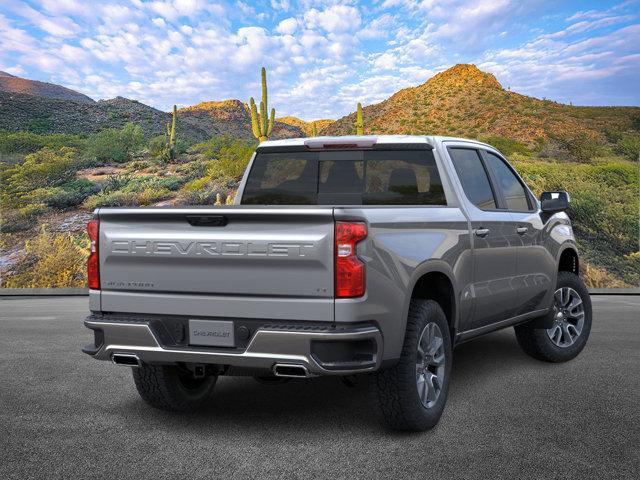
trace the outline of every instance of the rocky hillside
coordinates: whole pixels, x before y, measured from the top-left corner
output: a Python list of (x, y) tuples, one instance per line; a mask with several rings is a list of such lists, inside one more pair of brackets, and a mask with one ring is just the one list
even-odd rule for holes
[[(560, 138), (581, 134), (597, 140), (604, 140), (604, 134), (607, 129), (623, 131), (638, 127), (640, 123), (640, 107), (576, 107), (530, 97), (504, 89), (492, 74), (483, 72), (473, 65), (459, 64), (434, 76), (423, 84), (399, 91), (383, 102), (365, 107), (363, 111), (365, 133), (392, 134), (436, 134), (462, 136), (474, 138), (493, 135), (508, 137), (532, 146), (552, 138)], [(354, 134), (355, 112), (338, 120), (324, 129), (323, 133), (329, 135)]]
[[(149, 137), (164, 133), (166, 124), (170, 119), (170, 114), (145, 105), (139, 102), (121, 97), (89, 103), (55, 99), (26, 94), (0, 92), (0, 130), (16, 131), (25, 130), (40, 133), (90, 134), (108, 128), (121, 128), (127, 121), (140, 125), (145, 135)], [(185, 121), (179, 124), (179, 132), (183, 138), (198, 142), (208, 137), (207, 132)]]
[(44, 98), (59, 100), (72, 101), (82, 103), (94, 103), (94, 100), (83, 94), (59, 85), (22, 78), (11, 75), (5, 72), (0, 71), (0, 92), (4, 92), (10, 94), (24, 94), (33, 95)]
[(334, 120), (328, 119), (322, 119), (316, 120), (309, 122), (305, 121), (294, 116), (283, 116), (285, 117), (276, 118), (276, 122), (277, 121), (299, 128), (303, 132), (305, 136), (311, 136), (312, 132), (312, 125), (315, 124), (316, 130), (319, 135), (323, 134), (323, 131), (326, 127), (334, 122)]
[[(247, 105), (239, 100), (231, 100), (203, 102), (193, 106), (183, 108), (178, 110), (179, 119), (185, 119), (191, 124), (207, 132), (209, 137), (213, 135), (227, 135), (247, 139), (253, 139), (250, 114)], [(287, 138), (304, 136), (303, 130), (297, 126), (276, 120), (272, 134), (272, 138)]]

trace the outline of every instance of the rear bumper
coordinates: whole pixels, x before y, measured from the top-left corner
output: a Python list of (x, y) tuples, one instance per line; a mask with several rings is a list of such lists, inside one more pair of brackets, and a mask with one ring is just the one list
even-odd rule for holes
[(383, 341), (379, 328), (374, 324), (366, 325), (362, 324), (341, 326), (268, 325), (258, 328), (253, 334), (245, 348), (233, 349), (186, 346), (168, 346), (158, 337), (149, 321), (141, 321), (136, 319), (111, 321), (91, 316), (85, 320), (85, 326), (95, 332), (95, 344), (86, 347), (82, 350), (97, 360), (112, 360), (114, 354), (128, 354), (137, 356), (142, 363), (187, 363), (208, 364), (253, 369), (272, 370), (276, 364), (301, 365), (312, 375), (343, 375), (373, 371), (379, 368), (382, 359)]

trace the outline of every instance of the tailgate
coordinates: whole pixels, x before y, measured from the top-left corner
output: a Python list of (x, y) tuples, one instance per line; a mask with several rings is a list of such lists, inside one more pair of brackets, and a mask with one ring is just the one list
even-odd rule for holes
[[(142, 311), (146, 313), (171, 313), (189, 315), (215, 315), (220, 312), (243, 318), (260, 312), (261, 305), (273, 305), (277, 311), (279, 303), (297, 304), (296, 299), (306, 299), (309, 306), (333, 303), (333, 241), (334, 231), (333, 210), (329, 208), (262, 208), (236, 206), (227, 208), (143, 209), (101, 209), (98, 213), (100, 224), (100, 241), (99, 245), (102, 311)], [(188, 305), (202, 299), (201, 306)], [(321, 320), (332, 320), (323, 313)]]

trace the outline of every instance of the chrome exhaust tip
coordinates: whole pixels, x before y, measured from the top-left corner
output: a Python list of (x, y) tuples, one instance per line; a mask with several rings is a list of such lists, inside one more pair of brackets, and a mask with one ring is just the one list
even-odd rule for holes
[(305, 366), (297, 364), (283, 364), (279, 363), (274, 365), (273, 372), (276, 377), (297, 378), (306, 378), (310, 376), (309, 372)]
[(112, 362), (116, 365), (134, 367), (141, 367), (141, 362), (138, 356), (134, 354), (126, 353), (114, 353), (112, 356)]

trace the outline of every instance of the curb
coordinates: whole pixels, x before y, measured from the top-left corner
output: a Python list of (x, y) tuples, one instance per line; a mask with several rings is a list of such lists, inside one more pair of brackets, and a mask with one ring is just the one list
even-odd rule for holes
[[(85, 296), (89, 294), (89, 290), (85, 288), (0, 288), (0, 297), (5, 296)], [(588, 291), (593, 295), (640, 295), (640, 288), (593, 288)]]
[(89, 294), (89, 290), (85, 288), (0, 288), (0, 296), (84, 296)]

